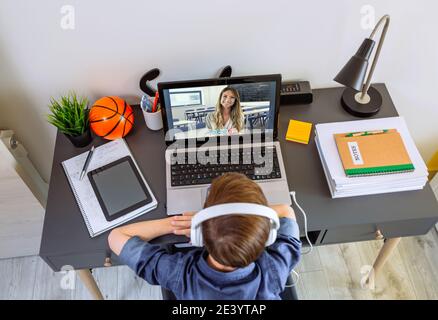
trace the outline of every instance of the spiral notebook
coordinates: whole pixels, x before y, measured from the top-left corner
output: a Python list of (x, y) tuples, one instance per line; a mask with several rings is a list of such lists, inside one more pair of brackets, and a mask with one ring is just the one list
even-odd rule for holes
[(127, 156), (131, 157), (153, 200), (147, 205), (139, 208), (116, 219), (111, 221), (107, 221), (87, 175), (80, 181), (79, 177), (89, 151), (62, 162), (62, 165), (89, 233), (92, 238), (152, 210), (157, 207), (157, 201), (133, 157), (127, 144), (124, 139), (118, 139), (95, 148), (92, 159), (88, 168), (89, 172)]
[(334, 135), (337, 147), (345, 173), (348, 177), (352, 177), (410, 172), (414, 170), (414, 166), (407, 152), (402, 139), (399, 133), (396, 129), (383, 129), (379, 130), (337, 134)]

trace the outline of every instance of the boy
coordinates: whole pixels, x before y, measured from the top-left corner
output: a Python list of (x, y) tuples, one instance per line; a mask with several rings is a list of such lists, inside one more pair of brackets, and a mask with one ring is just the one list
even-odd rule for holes
[[(273, 205), (269, 207), (276, 211), (280, 219), (280, 225), (275, 243), (265, 248), (270, 229), (270, 223), (267, 218), (253, 215), (227, 215), (213, 218), (202, 223), (202, 229), (205, 248), (196, 248), (185, 253), (179, 252), (171, 254), (158, 245), (152, 245), (147, 242), (156, 237), (169, 233), (190, 236), (191, 217), (195, 213), (185, 213), (181, 216), (173, 216), (168, 218), (131, 224), (114, 229), (110, 234), (108, 240), (111, 248), (120, 258), (122, 262), (126, 264), (150, 284), (159, 285), (173, 292), (177, 299), (280, 299), (280, 294), (284, 289), (289, 274), (300, 258), (301, 243), (299, 239), (299, 231), (293, 209), (287, 205)], [(227, 203), (244, 202), (269, 206), (260, 187), (254, 182), (241, 174), (229, 173), (215, 179), (211, 185), (204, 207)]]

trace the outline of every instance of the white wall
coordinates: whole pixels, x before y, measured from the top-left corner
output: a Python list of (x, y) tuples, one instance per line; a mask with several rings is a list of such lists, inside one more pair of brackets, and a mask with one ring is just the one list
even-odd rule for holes
[[(219, 1), (164, 1), (66, 0), (61, 1), (1, 0), (0, 5), (0, 126), (13, 129), (28, 150), (31, 158), (45, 179), (49, 178), (56, 130), (46, 123), (45, 117), (50, 96), (57, 96), (72, 89), (89, 97), (91, 101), (103, 95), (120, 95), (132, 103), (137, 102), (140, 92), (138, 82), (143, 72), (158, 66), (162, 71), (159, 81), (212, 77), (225, 65), (231, 64), (235, 75), (282, 73), (284, 79), (309, 79), (314, 88), (336, 86), (332, 79), (370, 31), (361, 28), (361, 6), (368, 4), (375, 6), (377, 17), (389, 12), (392, 21), (374, 78), (374, 82), (386, 82), (399, 113), (405, 116), (415, 140), (424, 158), (428, 159), (438, 147), (438, 108), (436, 100), (438, 68), (438, 5), (436, 1), (426, 0), (411, 1), (401, 0), (266, 1), (262, 0), (242, 1), (223, 0)], [(75, 9), (75, 30), (63, 30), (60, 26), (62, 5), (71, 4)]]

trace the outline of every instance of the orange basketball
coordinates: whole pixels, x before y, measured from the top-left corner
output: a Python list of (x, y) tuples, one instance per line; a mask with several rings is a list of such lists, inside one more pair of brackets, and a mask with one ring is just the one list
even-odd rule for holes
[(91, 128), (95, 134), (109, 140), (113, 140), (124, 137), (132, 128), (134, 121), (133, 109), (122, 99), (116, 96), (107, 96), (96, 101), (90, 109), (89, 118)]

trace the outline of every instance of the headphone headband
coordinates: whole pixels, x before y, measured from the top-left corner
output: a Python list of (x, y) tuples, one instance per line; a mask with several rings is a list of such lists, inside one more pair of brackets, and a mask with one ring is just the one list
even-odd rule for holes
[(204, 221), (217, 217), (233, 214), (240, 215), (254, 215), (266, 217), (271, 220), (270, 233), (266, 246), (272, 244), (276, 238), (276, 232), (280, 225), (278, 216), (275, 210), (269, 207), (262, 205), (251, 203), (227, 203), (225, 204), (215, 205), (204, 209), (198, 212), (193, 218), (191, 224), (191, 241), (194, 246), (203, 246), (202, 231), (201, 226)]

